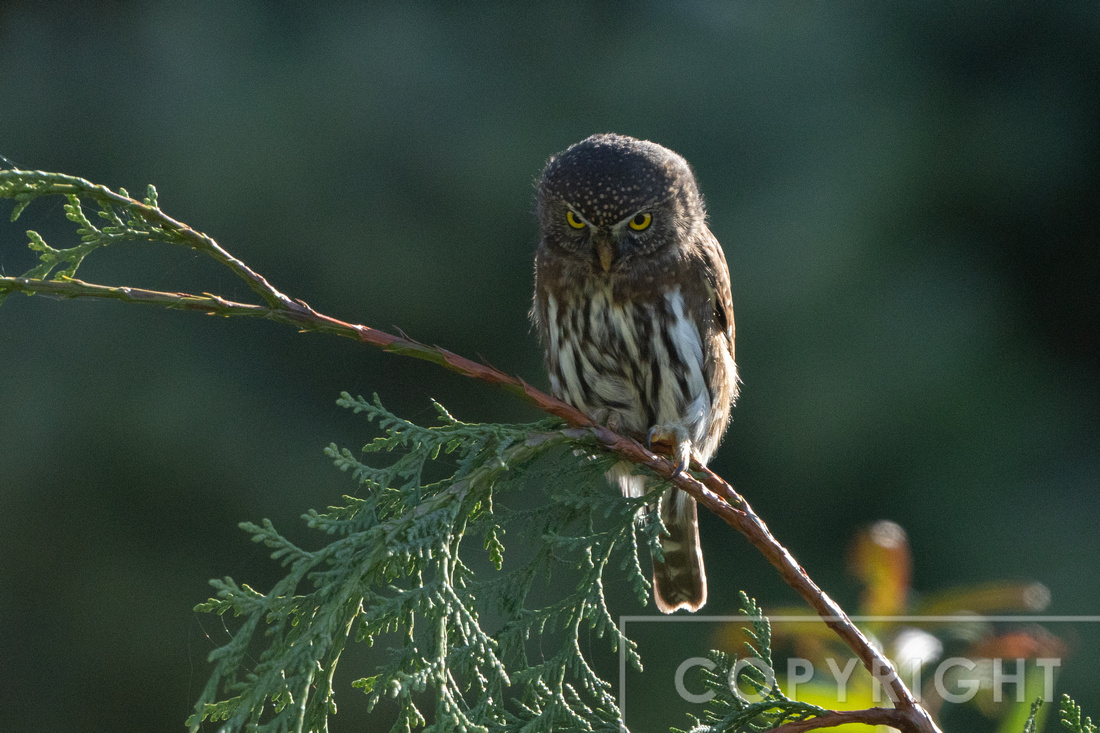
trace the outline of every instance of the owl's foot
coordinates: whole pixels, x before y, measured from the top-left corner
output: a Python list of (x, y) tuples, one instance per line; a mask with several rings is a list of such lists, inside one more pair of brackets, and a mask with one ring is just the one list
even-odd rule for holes
[(689, 467), (691, 460), (692, 443), (687, 428), (681, 424), (653, 426), (648, 432), (646, 442), (648, 448), (652, 449), (654, 441), (670, 445), (672, 449), (672, 456), (676, 461), (676, 467), (671, 477), (674, 478)]
[(598, 421), (605, 425), (614, 432), (621, 433), (623, 429), (622, 421), (617, 413), (611, 412), (609, 411), (604, 419)]
[(619, 414), (607, 407), (600, 407), (588, 413), (589, 417), (595, 422), (606, 427), (616, 433), (620, 433), (623, 427), (621, 418)]

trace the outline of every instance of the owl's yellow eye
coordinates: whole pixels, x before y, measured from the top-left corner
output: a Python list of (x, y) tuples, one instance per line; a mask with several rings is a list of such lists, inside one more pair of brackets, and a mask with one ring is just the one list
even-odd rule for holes
[(652, 215), (649, 213), (639, 213), (629, 221), (630, 228), (636, 231), (642, 231), (649, 227), (652, 221)]
[(567, 223), (573, 228), (578, 230), (582, 229), (587, 225), (571, 210), (567, 212)]

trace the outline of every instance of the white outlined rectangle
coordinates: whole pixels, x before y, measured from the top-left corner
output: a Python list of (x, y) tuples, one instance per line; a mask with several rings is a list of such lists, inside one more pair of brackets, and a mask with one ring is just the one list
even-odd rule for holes
[[(994, 623), (1043, 624), (1084, 623), (1100, 623), (1100, 615), (1001, 615), (954, 614), (950, 615), (852, 615), (845, 618), (855, 624), (873, 624), (880, 623), (916, 625)], [(627, 623), (674, 623), (744, 624), (752, 620), (744, 614), (720, 615), (680, 615), (668, 616), (646, 615), (625, 615), (618, 617), (620, 634), (627, 635)], [(622, 718), (623, 731), (627, 730), (626, 725), (627, 698), (626, 693), (627, 658), (625, 645), (619, 645), (619, 707)], [(817, 623), (843, 621), (845, 617), (808, 615), (764, 615), (770, 623)]]

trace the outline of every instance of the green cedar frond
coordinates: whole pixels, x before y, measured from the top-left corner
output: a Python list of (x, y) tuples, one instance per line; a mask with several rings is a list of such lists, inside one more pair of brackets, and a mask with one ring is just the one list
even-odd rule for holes
[[(64, 207), (66, 217), (75, 224), (81, 243), (65, 250), (52, 248), (36, 231), (26, 231), (29, 248), (39, 253), (39, 264), (23, 274), (23, 278), (62, 280), (73, 277), (86, 256), (97, 249), (121, 241), (154, 240), (172, 243), (185, 243), (185, 239), (177, 232), (159, 225), (147, 218), (142, 208), (124, 204), (107, 189), (74, 176), (36, 171), (4, 170), (0, 172), (0, 198), (9, 198), (16, 201), (10, 219), (15, 222), (32, 201), (42, 196), (62, 194), (68, 200)], [(143, 204), (158, 212), (156, 189), (149, 185)], [(84, 208), (82, 198), (88, 199), (96, 207), (95, 218), (102, 220), (98, 226), (92, 222)], [(120, 190), (121, 197), (127, 196), (126, 191)]]
[[(745, 657), (734, 656), (718, 651), (711, 651), (708, 656), (714, 664), (713, 669), (701, 668), (705, 688), (715, 693), (709, 702), (701, 720), (697, 719), (688, 733), (732, 733), (744, 731), (767, 731), (786, 722), (801, 720), (830, 712), (820, 707), (791, 700), (782, 692), (773, 676), (770, 681), (755, 664), (744, 664), (735, 677), (732, 673), (740, 659), (761, 661), (768, 669), (774, 669), (772, 657), (770, 624), (755, 601), (741, 591), (741, 613), (749, 618), (753, 628), (746, 631), (751, 640), (745, 643)], [(751, 700), (742, 694), (742, 690), (751, 690), (756, 700)]]
[(1032, 703), (1029, 715), (1026, 721), (1022, 733), (1036, 733), (1038, 724), (1038, 716), (1043, 706), (1043, 698), (1038, 698)]
[[(218, 594), (195, 610), (223, 614), (231, 610), (240, 621), (229, 642), (209, 655), (215, 669), (187, 724), (197, 731), (205, 720), (217, 721), (225, 731), (324, 731), (335, 704), (332, 678), (347, 639), (372, 644), (383, 634), (399, 633), (403, 641), (374, 673), (351, 684), (366, 694), (372, 711), (384, 696), (395, 699), (398, 710), (391, 731), (620, 731), (620, 716), (610, 684), (597, 674), (584, 650), (590, 637), (606, 640), (610, 652), (622, 648), (634, 668), (642, 666), (634, 643), (622, 635), (603, 594), (606, 569), (622, 568), (642, 603), (649, 599), (649, 584), (641, 568), (637, 543), (655, 544), (660, 521), (638, 526), (634, 516), (653, 507), (659, 493), (625, 501), (601, 479), (615, 459), (598, 454), (593, 443), (566, 436), (554, 420), (528, 425), (485, 425), (460, 422), (437, 403), (438, 425), (426, 428), (391, 414), (380, 403), (343, 393), (338, 403), (376, 422), (384, 432), (362, 449), (364, 454), (392, 453), (397, 457), (383, 466), (332, 444), (325, 452), (362, 486), (363, 497), (345, 497), (345, 505), (305, 514), (306, 524), (326, 538), (322, 548), (310, 551), (285, 539), (269, 521), (240, 525), (256, 542), (266, 543), (287, 574), (266, 594), (227, 579), (212, 582)], [(543, 583), (567, 576), (570, 591), (544, 604), (532, 600)], [(505, 547), (508, 536), (524, 537), (523, 547), (510, 553)], [(424, 479), (445, 465), (451, 475), (437, 482)]]
[(1097, 727), (1088, 716), (1082, 718), (1082, 710), (1069, 695), (1063, 695), (1060, 705), (1060, 713), (1059, 718), (1061, 723), (1064, 728), (1075, 733), (1096, 733)]

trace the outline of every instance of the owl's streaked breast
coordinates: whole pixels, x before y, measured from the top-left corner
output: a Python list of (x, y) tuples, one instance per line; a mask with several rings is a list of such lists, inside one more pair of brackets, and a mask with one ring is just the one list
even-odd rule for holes
[(548, 337), (547, 360), (553, 393), (586, 413), (613, 420), (624, 429), (644, 434), (651, 426), (683, 423), (688, 428), (693, 443), (704, 461), (713, 452), (717, 441), (710, 439), (712, 398), (705, 377), (704, 347), (699, 330), (686, 311), (680, 286), (673, 287), (656, 301), (615, 301), (609, 285), (598, 283), (579, 293), (582, 297), (561, 301), (548, 292), (543, 317)]

